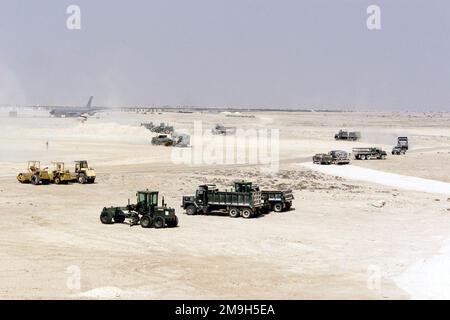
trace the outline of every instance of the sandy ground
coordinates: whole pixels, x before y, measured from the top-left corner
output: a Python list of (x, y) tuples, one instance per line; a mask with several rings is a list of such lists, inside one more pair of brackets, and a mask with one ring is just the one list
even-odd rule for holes
[[(450, 228), (450, 194), (411, 190), (400, 185), (384, 185), (379, 180), (347, 178), (333, 172), (321, 172), (312, 166), (301, 166), (315, 153), (338, 149), (350, 151), (352, 147), (376, 145), (390, 151), (398, 135), (409, 135), (411, 150), (404, 156), (390, 156), (384, 161), (353, 161), (352, 166), (394, 174), (395, 179), (406, 176), (432, 180), (431, 183), (450, 183), (450, 114), (372, 113), (296, 113), (254, 112), (255, 118), (231, 118), (219, 112), (183, 114), (174, 113), (145, 114), (106, 112), (81, 123), (74, 119), (53, 119), (43, 111), (20, 110), (18, 119), (7, 118), (7, 110), (0, 110), (0, 209), (3, 214), (0, 224), (0, 298), (79, 299), (89, 298), (188, 299), (227, 298), (250, 299), (371, 299), (448, 298), (450, 283), (448, 275)], [(150, 145), (151, 133), (138, 125), (142, 122), (168, 122), (178, 129), (192, 133), (197, 120), (207, 132), (216, 122), (248, 129), (272, 129), (279, 134), (279, 170), (267, 170), (267, 164), (241, 163), (236, 165), (207, 162), (178, 164), (175, 160), (182, 151)], [(295, 193), (294, 209), (284, 213), (273, 213), (254, 219), (233, 219), (226, 216), (186, 216), (180, 208), (182, 195), (191, 195), (200, 183), (216, 183), (220, 189), (229, 188), (235, 179), (253, 180), (264, 188), (291, 188)], [(133, 199), (136, 189), (158, 189), (169, 206), (176, 208), (180, 223), (179, 228), (159, 230), (124, 225), (101, 225), (98, 215), (104, 206), (126, 204), (128, 198)], [(87, 159), (97, 172), (98, 178), (94, 185), (33, 186), (19, 184), (14, 178), (32, 158), (43, 162)], [(332, 135), (341, 128), (361, 130), (364, 138), (358, 142), (335, 142)], [(189, 150), (194, 154), (199, 148), (195, 146)]]

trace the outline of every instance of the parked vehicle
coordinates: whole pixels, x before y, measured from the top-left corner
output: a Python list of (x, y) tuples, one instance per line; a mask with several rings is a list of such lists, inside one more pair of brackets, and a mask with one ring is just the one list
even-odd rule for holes
[(348, 153), (344, 151), (340, 150), (333, 150), (326, 154), (323, 153), (314, 155), (313, 158), (313, 163), (318, 164), (326, 165), (333, 164), (349, 164), (350, 162), (350, 158)]
[(409, 148), (408, 137), (398, 137), (397, 145), (392, 149), (392, 154), (394, 155), (398, 155), (405, 154), (406, 152)]
[(351, 132), (340, 130), (339, 131), (334, 137), (337, 140), (348, 140), (355, 141), (361, 138), (359, 137), (361, 136), (359, 132)]

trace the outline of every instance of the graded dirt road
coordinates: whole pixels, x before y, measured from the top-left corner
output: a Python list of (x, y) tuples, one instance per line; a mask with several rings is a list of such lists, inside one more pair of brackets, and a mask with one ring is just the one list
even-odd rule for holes
[[(409, 135), (411, 150), (404, 156), (390, 156), (384, 161), (353, 161), (353, 166), (450, 183), (450, 114), (310, 113), (254, 112), (255, 118), (232, 118), (223, 113), (163, 114), (140, 114), (108, 112), (81, 124), (74, 119), (49, 119), (44, 111), (19, 111), (19, 119), (9, 119), (0, 114), (2, 143), (0, 151), (0, 210), (3, 214), (0, 224), (0, 298), (87, 299), (91, 298), (188, 299), (227, 298), (250, 299), (329, 299), (376, 299), (415, 298), (418, 291), (429, 292), (428, 297), (441, 297), (448, 283), (421, 281), (434, 272), (431, 266), (421, 270), (418, 261), (448, 258), (439, 251), (448, 244), (450, 229), (450, 195), (429, 193), (334, 177), (300, 165), (315, 153), (338, 149), (350, 151), (353, 146), (381, 146), (389, 152), (398, 135)], [(208, 158), (196, 162), (194, 152), (200, 149), (194, 145), (189, 156), (183, 151), (149, 145), (152, 134), (138, 125), (143, 121), (166, 122), (192, 133), (196, 119), (201, 121), (202, 129), (207, 132), (216, 122), (251, 129), (274, 129), (278, 136), (279, 156), (265, 164), (241, 163), (234, 165)], [(200, 183), (215, 183), (221, 189), (230, 188), (235, 179), (252, 180), (264, 188), (292, 188), (295, 196), (293, 210), (282, 213), (273, 213), (250, 220), (217, 215), (203, 216), (186, 216), (180, 208), (182, 195), (191, 195)], [(125, 205), (138, 189), (160, 190), (169, 206), (176, 208), (180, 221), (179, 228), (158, 230), (120, 224), (102, 226), (98, 215), (104, 206)], [(54, 160), (70, 161), (85, 159), (97, 170), (98, 178), (94, 185), (53, 185), (43, 186), (21, 185), (14, 176), (25, 169), (26, 161), (34, 159), (47, 164)], [(333, 136), (341, 127), (363, 132), (363, 140), (355, 143), (334, 141)], [(419, 282), (408, 286), (411, 274)], [(212, 142), (206, 142), (204, 148), (211, 148)]]

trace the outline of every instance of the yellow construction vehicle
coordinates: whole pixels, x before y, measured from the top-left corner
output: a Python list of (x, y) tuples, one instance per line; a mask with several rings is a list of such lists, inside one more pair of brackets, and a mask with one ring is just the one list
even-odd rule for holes
[(48, 167), (41, 170), (40, 165), (40, 161), (29, 161), (28, 164), (28, 171), (25, 173), (19, 173), (17, 177), (17, 180), (21, 183), (30, 183), (34, 185), (44, 184), (48, 184), (51, 180), (50, 175), (48, 171)]

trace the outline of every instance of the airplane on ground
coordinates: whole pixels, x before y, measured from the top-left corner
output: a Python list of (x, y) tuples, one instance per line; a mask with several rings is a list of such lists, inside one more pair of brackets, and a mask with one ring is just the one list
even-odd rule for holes
[(76, 117), (87, 118), (87, 116), (92, 116), (99, 111), (104, 109), (105, 108), (93, 107), (92, 108), (92, 104), (93, 96), (91, 96), (86, 106), (84, 107), (80, 106), (72, 107), (53, 107), (50, 112), (50, 115), (61, 118), (70, 117)]

